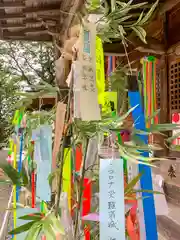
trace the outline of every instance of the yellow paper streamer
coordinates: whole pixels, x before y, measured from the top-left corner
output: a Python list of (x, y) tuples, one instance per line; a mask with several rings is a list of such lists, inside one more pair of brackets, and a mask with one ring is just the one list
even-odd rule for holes
[(104, 96), (103, 94), (104, 99), (104, 103), (102, 108), (102, 112), (107, 114), (112, 112), (111, 107), (111, 102), (115, 103), (114, 104), (114, 108), (116, 112), (117, 110), (117, 92), (104, 92)]
[(68, 202), (69, 210), (71, 210), (71, 153), (70, 148), (66, 148), (64, 151), (64, 158), (63, 175), (63, 192), (66, 192), (68, 195)]
[(102, 41), (99, 37), (96, 37), (96, 84), (98, 92), (98, 103), (102, 105), (104, 105), (104, 95), (103, 97), (105, 90), (105, 80), (104, 63), (104, 57)]
[[(17, 217), (16, 206), (17, 208), (16, 199), (16, 185), (14, 185), (13, 188), (13, 204), (14, 212), (13, 216), (14, 226), (14, 230), (17, 226)], [(17, 156), (17, 147), (15, 143), (14, 144), (14, 157), (13, 166), (16, 170), (17, 166), (17, 162), (16, 161), (17, 159), (16, 160)], [(15, 234), (13, 239), (16, 240), (16, 236)]]
[(15, 113), (13, 120), (12, 124), (13, 123), (15, 125), (19, 124), (18, 123), (19, 114), (19, 110), (16, 110)]

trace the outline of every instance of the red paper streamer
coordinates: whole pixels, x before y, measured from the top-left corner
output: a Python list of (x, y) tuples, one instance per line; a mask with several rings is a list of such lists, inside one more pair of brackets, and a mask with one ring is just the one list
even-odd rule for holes
[(80, 144), (80, 146), (76, 148), (76, 156), (75, 167), (75, 171), (78, 172), (80, 171), (82, 162), (82, 147)]
[[(82, 216), (85, 216), (89, 214), (90, 213), (91, 203), (91, 187), (92, 183), (89, 179), (85, 178), (84, 180), (84, 184), (83, 199), (84, 199), (83, 201), (82, 212)], [(90, 226), (87, 226), (84, 230), (85, 240), (90, 240)]]
[(113, 73), (116, 69), (116, 56), (113, 56), (113, 63), (112, 61), (113, 69)]
[[(35, 174), (34, 169), (31, 174), (31, 182), (32, 188), (31, 186), (32, 194), (32, 208), (35, 208), (36, 201), (35, 200)], [(33, 141), (31, 141), (31, 143), (33, 146), (33, 150), (31, 154), (31, 161), (33, 161), (34, 153), (34, 146), (35, 142)]]
[(35, 200), (35, 172), (33, 171), (31, 176), (32, 180), (32, 208), (35, 208), (36, 201)]

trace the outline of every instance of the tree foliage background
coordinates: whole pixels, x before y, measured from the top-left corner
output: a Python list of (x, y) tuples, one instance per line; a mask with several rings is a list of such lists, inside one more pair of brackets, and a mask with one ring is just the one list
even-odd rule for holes
[(10, 128), (8, 131), (9, 122), (12, 118), (14, 110), (13, 106), (20, 96), (16, 95), (19, 90), (33, 91), (35, 85), (44, 82), (54, 85), (55, 74), (54, 71), (54, 49), (52, 43), (46, 43), (18, 41), (0, 41), (0, 106), (0, 148), (7, 142), (7, 138), (9, 134)]

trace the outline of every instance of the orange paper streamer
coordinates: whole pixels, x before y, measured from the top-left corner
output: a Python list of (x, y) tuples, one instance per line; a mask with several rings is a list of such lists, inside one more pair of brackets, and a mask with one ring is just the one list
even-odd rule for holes
[[(132, 208), (131, 208), (129, 213), (126, 219), (126, 226), (127, 230), (130, 240), (140, 240), (139, 224), (137, 214), (137, 205), (136, 194), (132, 194), (128, 197), (134, 198), (136, 200), (131, 199), (133, 200), (129, 199), (125, 200), (125, 204), (129, 204), (132, 205)], [(126, 188), (127, 184), (127, 179), (125, 175), (124, 177), (124, 188)]]

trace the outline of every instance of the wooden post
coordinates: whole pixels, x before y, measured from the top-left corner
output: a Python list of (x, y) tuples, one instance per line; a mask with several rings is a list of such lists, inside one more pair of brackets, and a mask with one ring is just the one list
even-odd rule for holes
[[(163, 22), (164, 30), (164, 39), (165, 49), (166, 53), (161, 57), (160, 62), (160, 88), (161, 86), (160, 95), (160, 110), (161, 108), (159, 123), (169, 123), (170, 121), (170, 115), (169, 110), (170, 106), (169, 99), (169, 91), (168, 87), (169, 83), (168, 78), (168, 58), (167, 54), (168, 46), (168, 32), (167, 19), (167, 15), (165, 12), (164, 17), (164, 24)], [(169, 149), (165, 146), (164, 141), (165, 141), (165, 137), (161, 135), (158, 136), (160, 144), (163, 148), (163, 150), (156, 153), (156, 155), (158, 155), (163, 156), (161, 155), (168, 156), (169, 154)], [(168, 136), (169, 134), (169, 132), (164, 133)]]

